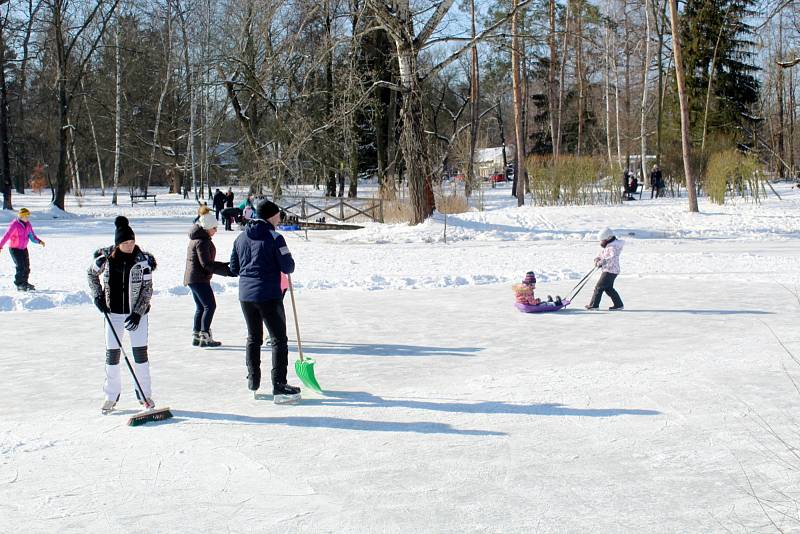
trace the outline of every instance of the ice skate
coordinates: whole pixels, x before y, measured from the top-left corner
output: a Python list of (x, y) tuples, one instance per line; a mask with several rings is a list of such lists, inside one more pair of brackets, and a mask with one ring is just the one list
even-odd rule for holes
[(273, 386), (273, 402), (276, 404), (293, 404), (298, 403), (301, 399), (300, 388), (286, 384), (277, 384)]
[(119, 399), (118, 395), (117, 399), (109, 400), (105, 400), (101, 408), (101, 413), (106, 416), (114, 410), (115, 406)]

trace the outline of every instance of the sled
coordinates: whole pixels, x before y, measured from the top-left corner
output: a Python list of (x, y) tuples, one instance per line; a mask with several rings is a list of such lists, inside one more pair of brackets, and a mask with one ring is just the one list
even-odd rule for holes
[(561, 305), (551, 305), (551, 303), (542, 303), (538, 305), (530, 305), (519, 303), (515, 303), (516, 308), (525, 313), (545, 313), (558, 311), (565, 308), (570, 304), (570, 300), (566, 299), (563, 299)]

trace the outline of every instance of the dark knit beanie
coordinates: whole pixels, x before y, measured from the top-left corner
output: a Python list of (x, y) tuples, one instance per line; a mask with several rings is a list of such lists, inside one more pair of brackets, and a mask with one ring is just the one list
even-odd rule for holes
[(532, 271), (528, 271), (530, 272), (527, 272), (525, 277), (523, 281), (523, 284), (528, 285), (534, 285), (536, 284), (536, 280), (535, 273)]
[(135, 235), (129, 224), (129, 222), (127, 218), (123, 216), (118, 216), (115, 220), (115, 224), (116, 228), (114, 241), (116, 245), (129, 240), (135, 240)]
[(269, 200), (265, 199), (260, 202), (257, 207), (256, 211), (258, 218), (265, 221), (279, 212), (280, 210), (279, 206)]

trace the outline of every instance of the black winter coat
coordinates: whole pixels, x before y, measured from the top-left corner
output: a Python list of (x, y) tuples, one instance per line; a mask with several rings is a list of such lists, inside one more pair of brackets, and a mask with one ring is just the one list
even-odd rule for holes
[(188, 246), (184, 279), (184, 285), (196, 283), (210, 283), (212, 276), (215, 274), (223, 276), (233, 276), (226, 263), (215, 261), (216, 253), (216, 249), (207, 231), (198, 225), (194, 225), (189, 233), (190, 242)]
[(274, 299), (281, 299), (283, 295), (280, 286), (280, 272), (290, 274), (294, 271), (295, 263), (283, 237), (275, 229), (273, 225), (260, 219), (253, 219), (246, 229), (235, 240), (230, 262), (230, 269), (233, 274), (239, 276), (239, 300), (245, 302), (261, 302)]

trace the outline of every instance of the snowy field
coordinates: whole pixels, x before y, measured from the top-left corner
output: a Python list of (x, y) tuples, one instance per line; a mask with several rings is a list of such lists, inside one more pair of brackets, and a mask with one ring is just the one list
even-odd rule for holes
[[(233, 278), (215, 278), (219, 306), (212, 330), (225, 345), (215, 350), (190, 347), (193, 301), (181, 283), (194, 204), (160, 192), (158, 205), (109, 207), (109, 197), (89, 196), (79, 205), (69, 198), (67, 217), (48, 208), (49, 195), (15, 196), (15, 207), (30, 207), (33, 225), (48, 246), (31, 246), (32, 282), (40, 291), (22, 295), (13, 289), (13, 264), (6, 250), (0, 257), (0, 532), (164, 532), (638, 532), (799, 532), (800, 471), (783, 443), (800, 448), (799, 366), (786, 351), (800, 357), (800, 192), (785, 185), (760, 204), (740, 200), (720, 207), (701, 200), (701, 214), (686, 213), (686, 199), (641, 200), (618, 206), (546, 208), (514, 206), (507, 187), (487, 191), (487, 210), (448, 217), (446, 244), (442, 216), (420, 226), (368, 224), (363, 230), (285, 233), (297, 264), (295, 282), (304, 351), (317, 359), (316, 373), (326, 395), (304, 392), (303, 404), (283, 407), (252, 399), (246, 389), (243, 345), (246, 335)], [(113, 242), (113, 217), (129, 216), (139, 244), (158, 259), (150, 324), (150, 354), (156, 402), (172, 408), (174, 419), (131, 429), (125, 423), (137, 405), (127, 378), (118, 413), (100, 416), (104, 355), (102, 319), (89, 298), (85, 275), (93, 249)], [(595, 235), (607, 225), (626, 241), (617, 287), (625, 302), (625, 312), (585, 312), (590, 285), (566, 311), (532, 316), (515, 311), (511, 286), (533, 269), (539, 279), (537, 295), (565, 295), (590, 268), (598, 248)], [(219, 259), (226, 260), (237, 232), (221, 231), (215, 238)], [(290, 318), (290, 361), (297, 356), (294, 325)], [(0, 212), (3, 229), (12, 217)]]

